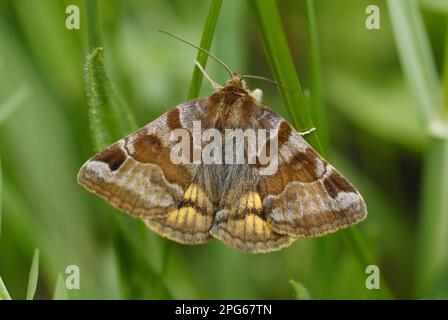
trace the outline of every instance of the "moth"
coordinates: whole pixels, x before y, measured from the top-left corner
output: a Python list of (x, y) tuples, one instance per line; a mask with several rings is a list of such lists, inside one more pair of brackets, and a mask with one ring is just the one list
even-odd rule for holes
[[(318, 154), (288, 122), (262, 103), (259, 90), (250, 91), (247, 87), (243, 75), (229, 71), (231, 76), (224, 86), (214, 84), (216, 90), (209, 96), (180, 104), (142, 128), (118, 141), (92, 157), (80, 168), (77, 181), (88, 190), (103, 198), (113, 206), (144, 221), (150, 229), (162, 236), (183, 244), (201, 244), (215, 238), (236, 249), (250, 253), (259, 253), (275, 251), (288, 246), (297, 238), (322, 236), (359, 222), (367, 216), (366, 206), (360, 193), (337, 170)], [(193, 123), (200, 123), (202, 131), (213, 129), (223, 134), (226, 129), (253, 129), (256, 133), (260, 129), (269, 131), (271, 139), (276, 138), (278, 157), (276, 171), (270, 174), (260, 174), (266, 165), (256, 161), (252, 163), (195, 163), (188, 154), (188, 162), (172, 163), (172, 148), (179, 142), (172, 139), (172, 132), (179, 129), (188, 131), (191, 148), (204, 148), (204, 142), (198, 145), (193, 142)], [(246, 142), (242, 142), (244, 153), (250, 147)], [(269, 149), (269, 140), (260, 149)]]

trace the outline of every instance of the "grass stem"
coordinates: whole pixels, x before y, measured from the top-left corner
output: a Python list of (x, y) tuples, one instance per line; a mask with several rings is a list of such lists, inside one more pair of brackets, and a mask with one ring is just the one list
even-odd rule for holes
[(312, 119), (317, 129), (316, 132), (323, 150), (321, 150), (323, 156), (328, 156), (329, 152), (329, 132), (326, 111), (323, 102), (321, 61), (320, 56), (320, 51), (318, 37), (318, 32), (315, 13), (314, 0), (307, 0), (308, 32), (309, 41), (310, 73), (310, 103)]
[(2, 216), (3, 202), (2, 204), (3, 198), (3, 177), (2, 166), (1, 155), (0, 158), (0, 237), (1, 239), (2, 227)]
[[(209, 51), (211, 46), (220, 10), (222, 4), (222, 0), (212, 0), (202, 35), (200, 47), (208, 51)], [(188, 95), (189, 100), (196, 98), (199, 94), (201, 85), (203, 78), (202, 74), (197, 66), (195, 66), (194, 69)], [(205, 69), (209, 55), (199, 50), (196, 59), (204, 69)]]
[[(284, 33), (276, 2), (272, 0), (250, 0), (264, 48), (267, 57), (277, 81), (288, 88), (279, 87), (283, 99), (286, 105), (292, 123), (295, 128), (300, 131), (306, 131), (314, 127), (312, 121), (310, 113), (306, 105), (305, 97), (295, 69), (294, 63), (288, 46), (286, 37)], [(305, 137), (317, 151), (322, 152), (322, 149), (315, 131)]]
[(38, 279), (39, 267), (39, 250), (35, 249), (31, 265), (29, 276), (27, 292), (26, 297), (27, 300), (33, 300), (36, 291)]
[(0, 300), (11, 300), (11, 297), (8, 292), (1, 277), (0, 278)]
[[(443, 107), (442, 97), (443, 96), (429, 42), (417, 1), (399, 0), (388, 0), (388, 4), (397, 47), (405, 78), (414, 95), (416, 101), (415, 106), (417, 112), (420, 116), (423, 126), (427, 129), (428, 145), (423, 161), (423, 172), (420, 197), (421, 201), (416, 258), (414, 277), (414, 293), (416, 298), (427, 298), (433, 296), (438, 281), (448, 267), (448, 252), (445, 247), (448, 242), (448, 136), (447, 107)], [(448, 89), (445, 89), (445, 102), (448, 96)], [(448, 52), (444, 52), (447, 58)], [(448, 75), (444, 74), (445, 80)]]
[(90, 50), (89, 51), (102, 46), (102, 39), (100, 29), (100, 25), (98, 15), (98, 0), (86, 0), (87, 15), (88, 29), (87, 27), (88, 32), (89, 46)]

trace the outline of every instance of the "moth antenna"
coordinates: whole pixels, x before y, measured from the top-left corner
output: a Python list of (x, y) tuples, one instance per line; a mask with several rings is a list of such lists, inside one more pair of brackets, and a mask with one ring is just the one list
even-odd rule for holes
[(316, 128), (314, 127), (306, 131), (300, 132), (298, 132), (299, 135), (304, 136), (309, 134), (316, 130)]
[(213, 54), (207, 50), (200, 47), (176, 35), (169, 32), (163, 30), (159, 30), (159, 32), (163, 33), (170, 36), (187, 44), (203, 52), (209, 56), (213, 59), (223, 67), (224, 67), (231, 77), (232, 77), (233, 74), (229, 67), (221, 60), (218, 58)]
[(241, 79), (248, 78), (256, 79), (266, 81), (271, 83), (277, 86), (288, 90), (291, 91), (289, 88), (275, 81), (268, 78), (262, 76), (250, 75), (243, 75), (242, 74)]
[(206, 72), (201, 65), (197, 60), (194, 60), (194, 62), (199, 69), (207, 80), (211, 83), (212, 87), (217, 90), (222, 88), (222, 86), (218, 83), (211, 79), (211, 78)]

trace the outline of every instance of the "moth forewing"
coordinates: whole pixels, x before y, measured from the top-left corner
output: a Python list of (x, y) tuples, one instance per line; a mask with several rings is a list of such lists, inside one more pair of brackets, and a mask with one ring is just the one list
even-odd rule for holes
[(271, 210), (267, 218), (275, 231), (295, 237), (306, 236), (321, 236), (356, 223), (364, 219), (367, 214), (365, 203), (358, 191), (338, 172), (309, 145), (283, 118), (279, 123), (279, 169), (274, 175), (261, 177), (260, 186), (260, 191), (264, 198), (263, 205)]

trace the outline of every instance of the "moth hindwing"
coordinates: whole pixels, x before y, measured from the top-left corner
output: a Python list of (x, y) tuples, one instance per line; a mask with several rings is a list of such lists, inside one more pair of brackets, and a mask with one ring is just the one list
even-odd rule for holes
[(258, 98), (249, 92), (239, 74), (235, 74), (224, 86), (207, 98), (197, 99), (177, 106), (146, 126), (122, 139), (95, 155), (83, 165), (78, 175), (78, 182), (92, 192), (96, 193), (117, 208), (143, 220), (150, 229), (167, 238), (185, 244), (200, 244), (214, 237), (241, 251), (254, 253), (274, 251), (287, 246), (299, 237), (320, 236), (343, 228), (363, 220), (367, 214), (365, 203), (357, 190), (341, 174), (316, 152), (288, 122), (260, 103)]

